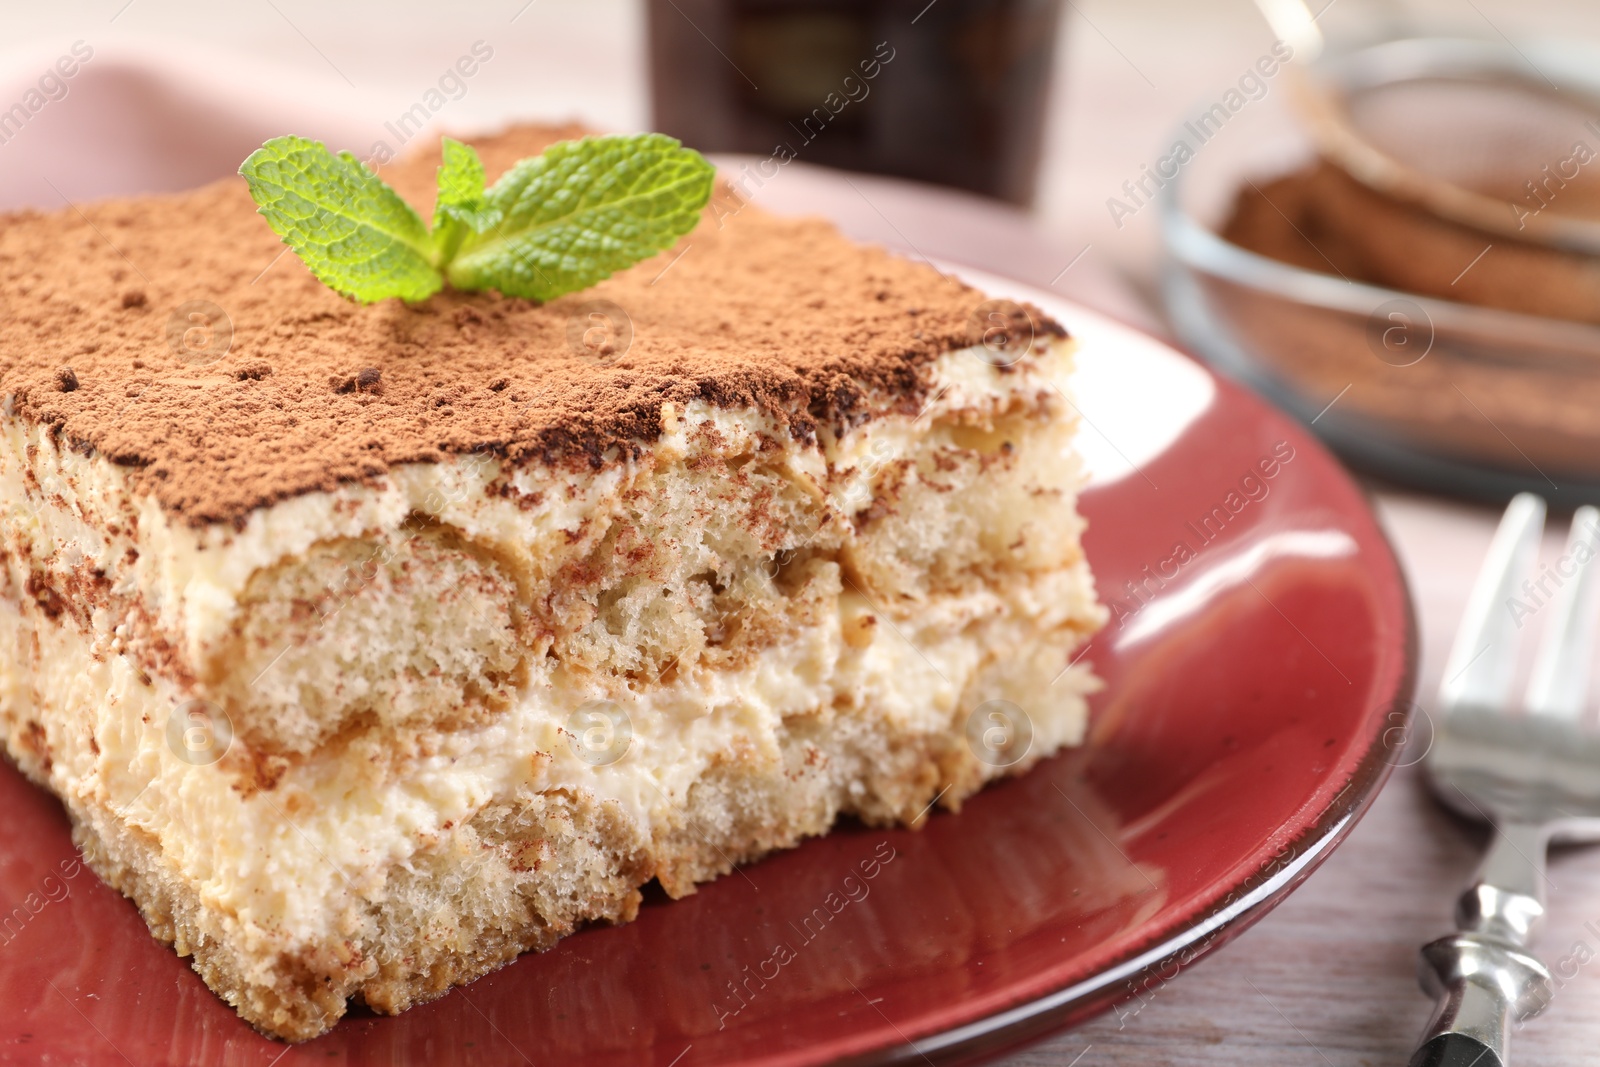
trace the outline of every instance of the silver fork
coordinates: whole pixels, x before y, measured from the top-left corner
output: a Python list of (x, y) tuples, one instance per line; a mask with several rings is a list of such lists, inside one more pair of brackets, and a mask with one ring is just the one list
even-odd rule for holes
[[(1533, 575), (1545, 519), (1545, 502), (1537, 496), (1521, 493), (1507, 507), (1473, 590), (1446, 668), (1438, 702), (1439, 722), (1425, 765), (1437, 797), (1460, 814), (1493, 824), (1493, 844), (1455, 907), (1457, 931), (1422, 948), (1418, 979), (1438, 1005), (1409, 1067), (1505, 1067), (1508, 1029), (1541, 1013), (1553, 994), (1551, 974), (1527, 949), (1544, 913), (1546, 848), (1553, 841), (1600, 841), (1600, 734), (1583, 728), (1600, 584), (1600, 567), (1588, 563), (1600, 548), (1600, 510), (1587, 506), (1576, 511), (1563, 559)], [(1520, 628), (1533, 611), (1549, 615), (1521, 713), (1511, 704)]]

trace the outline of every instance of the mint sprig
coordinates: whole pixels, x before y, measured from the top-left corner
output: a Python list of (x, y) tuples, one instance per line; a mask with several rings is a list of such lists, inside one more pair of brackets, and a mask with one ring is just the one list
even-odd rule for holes
[(322, 283), (365, 304), (393, 296), (416, 302), (440, 290), (445, 282), (464, 290), (495, 289), (512, 296), (544, 301), (584, 288), (667, 248), (696, 225), (712, 191), (714, 169), (703, 157), (663, 134), (591, 137), (554, 144), (541, 155), (517, 162), (493, 187), (486, 188), (484, 167), (473, 148), (445, 137), (432, 228), (385, 183), (348, 152), (335, 155), (320, 143), (297, 137), (272, 138), (240, 166), (260, 213)]

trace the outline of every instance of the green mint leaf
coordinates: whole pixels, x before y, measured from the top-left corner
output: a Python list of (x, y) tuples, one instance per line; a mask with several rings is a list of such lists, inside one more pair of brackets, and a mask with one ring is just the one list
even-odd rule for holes
[(411, 301), (422, 300), (442, 288), (433, 236), (415, 210), (349, 152), (334, 155), (321, 143), (288, 135), (270, 140), (246, 159), (240, 169), (261, 214), (319, 280), (331, 288), (366, 304), (392, 296)]
[(445, 137), (432, 229), (399, 195), (348, 152), (334, 156), (323, 144), (293, 136), (268, 141), (240, 166), (259, 211), (322, 283), (367, 304), (390, 296), (417, 302), (440, 290), (446, 278), (461, 290), (497, 289), (509, 295), (544, 301), (584, 288), (665, 249), (696, 226), (713, 189), (714, 170), (704, 158), (666, 135), (607, 136), (557, 143), (540, 156), (519, 162), (492, 188), (486, 189), (483, 164), (473, 148)]
[(508, 295), (544, 301), (585, 288), (672, 245), (696, 225), (713, 188), (714, 169), (702, 156), (663, 134), (596, 137), (557, 143), (537, 157), (520, 161), (487, 192), (483, 210), (499, 216), (484, 230), (466, 235), (446, 270), (450, 283), (460, 289), (496, 289)]
[(442, 140), (442, 162), (438, 172), (438, 192), (434, 214), (434, 239), (440, 263), (447, 262), (454, 256), (462, 241), (470, 233), (482, 233), (499, 223), (499, 213), (485, 207), (485, 172), (481, 161), (474, 148), (445, 136)]
[(481, 208), (486, 189), (485, 171), (477, 152), (471, 146), (444, 136), (441, 140), (441, 165), (438, 171), (438, 191), (434, 223), (436, 228), (442, 217), (449, 217), (459, 211), (475, 211)]

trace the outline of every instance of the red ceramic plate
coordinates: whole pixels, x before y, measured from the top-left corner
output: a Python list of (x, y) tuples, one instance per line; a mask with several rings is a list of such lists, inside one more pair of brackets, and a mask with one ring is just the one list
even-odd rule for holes
[(631, 926), (591, 929), (395, 1019), (356, 1013), (323, 1038), (292, 1049), (255, 1035), (180, 959), (151, 939), (133, 906), (85, 871), (68, 878), (73, 851), (60, 805), (0, 766), (0, 1060), (19, 1063), (154, 1064), (579, 1064), (674, 1067), (952, 1062), (978, 1058), (1079, 1020), (1191, 963), (1258, 918), (1321, 862), (1374, 798), (1406, 720), (1416, 654), (1407, 592), (1395, 560), (1360, 492), (1325, 451), (1286, 419), (1157, 341), (1044, 293), (965, 271), (987, 291), (1035, 300), (1085, 341), (1079, 393), (1094, 480), (1082, 500), (1091, 525), (1086, 548), (1115, 619), (1088, 651), (1107, 688), (1096, 697), (1090, 743), (976, 797), (960, 815), (937, 814), (921, 832), (850, 827), (722, 878), (685, 901), (650, 900)]

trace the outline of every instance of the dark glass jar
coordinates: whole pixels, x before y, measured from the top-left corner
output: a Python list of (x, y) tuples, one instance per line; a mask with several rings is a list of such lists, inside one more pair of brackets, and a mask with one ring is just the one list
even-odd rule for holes
[(939, 183), (1026, 205), (1032, 200), (1059, 17), (1058, 0), (695, 0), (649, 0), (649, 27), (654, 126), (700, 150), (759, 154)]

